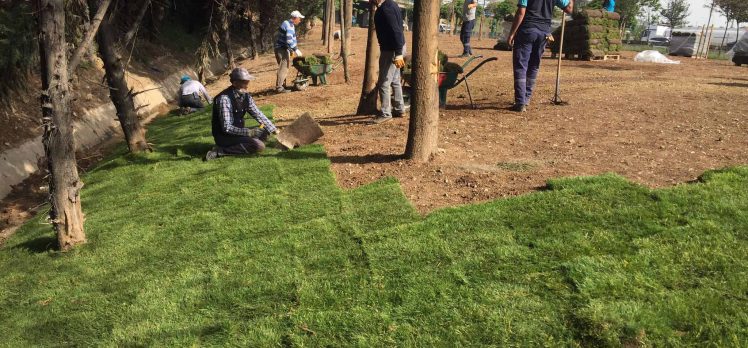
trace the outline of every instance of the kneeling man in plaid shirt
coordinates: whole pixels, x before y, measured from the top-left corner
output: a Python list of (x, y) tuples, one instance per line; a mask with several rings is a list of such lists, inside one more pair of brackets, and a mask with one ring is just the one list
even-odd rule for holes
[[(212, 117), (212, 132), (216, 145), (213, 149), (206, 154), (205, 160), (211, 160), (222, 156), (233, 155), (254, 154), (262, 151), (266, 148), (264, 142), (270, 134), (277, 134), (279, 129), (262, 113), (247, 90), (250, 81), (255, 79), (245, 68), (236, 68), (229, 74), (232, 85), (214, 98), (214, 105)], [(261, 126), (250, 128), (245, 127), (244, 115), (249, 113)]]

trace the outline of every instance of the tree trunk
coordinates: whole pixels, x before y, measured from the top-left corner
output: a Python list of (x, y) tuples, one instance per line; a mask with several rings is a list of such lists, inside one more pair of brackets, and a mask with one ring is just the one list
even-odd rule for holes
[(131, 27), (125, 35), (122, 41), (122, 47), (127, 47), (129, 44), (135, 37), (144, 18), (151, 3), (151, 0), (144, 0), (139, 13)]
[(221, 33), (223, 37), (223, 42), (224, 48), (226, 52), (227, 64), (227, 69), (232, 70), (234, 67), (234, 57), (231, 45), (230, 33), (231, 15), (228, 8), (228, 1), (224, 0), (219, 7), (221, 23)]
[(350, 76), (348, 60), (349, 50), (351, 39), (351, 34), (350, 34), (352, 19), (352, 0), (341, 0), (341, 53), (343, 60), (344, 74), (345, 82), (350, 84)]
[(254, 25), (253, 15), (250, 13), (248, 16), (248, 21), (249, 39), (250, 37), (249, 44), (249, 51), (250, 49), (249, 55), (253, 60), (258, 58), (259, 56), (257, 40), (257, 34)]
[(452, 0), (450, 4), (450, 20), (449, 25), (450, 23), (450, 29), (449, 33), (450, 35), (454, 35), (456, 31), (455, 26), (456, 22), (456, 18), (455, 7), (456, 1)]
[(484, 21), (485, 17), (484, 14), (482, 14), (480, 20), (479, 27), (479, 31), (478, 40), (482, 40), (483, 38), (483, 29)]
[(437, 148), (439, 111), (437, 85), (438, 68), (437, 57), (437, 42), (439, 7), (439, 1), (416, 1), (414, 11), (413, 53), (412, 64), (413, 84), (411, 102), (411, 113), (408, 137), (405, 154), (407, 158), (420, 162), (427, 162), (435, 152)]
[[(121, 126), (130, 151), (137, 152), (150, 151), (151, 149), (146, 140), (145, 134), (145, 130), (140, 123), (134, 106), (133, 97), (126, 81), (124, 68), (119, 51), (115, 45), (115, 41), (113, 35), (113, 28), (109, 17), (102, 22), (97, 38), (99, 53), (104, 64), (106, 78), (110, 93), (110, 97), (117, 111), (117, 116)], [(89, 6), (94, 7), (96, 0), (89, 0)]]
[(325, 0), (325, 6), (323, 10), (323, 21), (321, 37), (323, 46), (327, 46), (328, 32), (328, 24), (330, 15), (328, 11), (329, 11), (329, 0)]
[(379, 71), (379, 67), (378, 63), (380, 52), (378, 41), (376, 36), (374, 16), (376, 5), (374, 1), (370, 2), (369, 14), (368, 35), (364, 76), (361, 94), (356, 114), (359, 115), (368, 115), (375, 114), (377, 110), (377, 83)]
[(76, 148), (74, 139), (70, 100), (68, 65), (66, 53), (64, 0), (37, 0), (42, 90), (41, 96), (42, 122), (44, 128), (43, 141), (50, 177), (49, 181), (50, 219), (57, 235), (60, 249), (66, 251), (77, 245), (85, 243), (84, 220), (80, 199), (80, 189), (84, 186), (78, 174), (75, 153)]
[(112, 0), (103, 0), (100, 5), (96, 14), (91, 17), (90, 26), (83, 39), (80, 43), (71, 57), (68, 66), (70, 75), (74, 75), (75, 72), (85, 52), (91, 44), (106, 13)]
[(336, 15), (335, 10), (335, 0), (327, 0), (328, 11), (329, 15), (329, 21), (327, 27), (327, 51), (330, 55), (333, 51), (335, 24)]

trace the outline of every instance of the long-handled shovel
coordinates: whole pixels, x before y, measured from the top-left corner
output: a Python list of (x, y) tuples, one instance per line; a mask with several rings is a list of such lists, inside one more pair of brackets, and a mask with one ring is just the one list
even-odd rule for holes
[(560, 95), (560, 79), (562, 60), (564, 42), (566, 21), (566, 12), (562, 12), (561, 31), (561, 35), (559, 45), (558, 61), (556, 83), (555, 90), (555, 94), (552, 103), (555, 105), (564, 105), (569, 104), (561, 100)]

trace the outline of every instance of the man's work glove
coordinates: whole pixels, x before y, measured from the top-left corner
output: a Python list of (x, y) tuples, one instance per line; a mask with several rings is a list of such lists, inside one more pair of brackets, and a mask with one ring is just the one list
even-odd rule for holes
[(401, 69), (406, 66), (405, 65), (404, 57), (401, 55), (399, 55), (394, 58), (393, 63), (398, 69)]
[(301, 51), (298, 48), (294, 50), (294, 55), (297, 57), (302, 57), (303, 55)]

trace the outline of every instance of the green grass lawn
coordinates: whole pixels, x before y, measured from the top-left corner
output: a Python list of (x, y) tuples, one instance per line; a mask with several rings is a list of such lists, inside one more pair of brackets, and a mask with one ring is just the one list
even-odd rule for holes
[(545, 190), (514, 198), (440, 210), (421, 218), (403, 195), (396, 180), (386, 179), (351, 191), (338, 188), (322, 146), (310, 146), (287, 152), (270, 150), (261, 155), (202, 162), (200, 157), (212, 146), (208, 113), (160, 119), (149, 127), (149, 139), (156, 144), (154, 154), (125, 155), (123, 149), (84, 176), (83, 199), (89, 243), (65, 255), (54, 251), (56, 240), (41, 217), (30, 221), (0, 249), (0, 346), (193, 346), (197, 345), (268, 346), (718, 346), (729, 347), (748, 346), (748, 167), (707, 172), (700, 182), (654, 191), (612, 175), (551, 180)]

